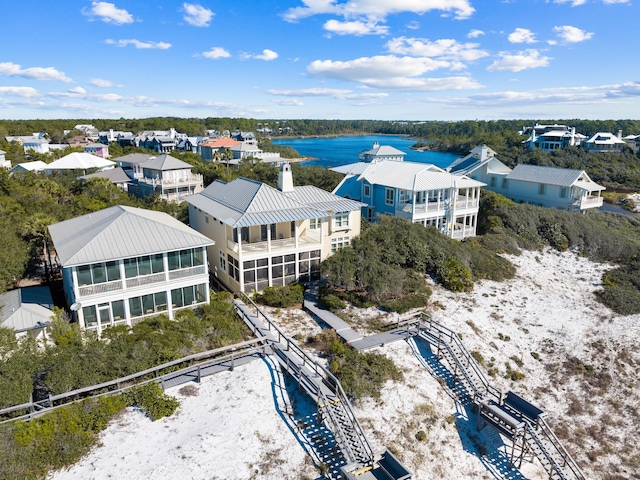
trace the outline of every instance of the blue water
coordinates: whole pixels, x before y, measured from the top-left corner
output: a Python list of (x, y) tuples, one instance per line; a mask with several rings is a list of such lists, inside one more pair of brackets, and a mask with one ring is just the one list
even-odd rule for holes
[(314, 158), (314, 160), (300, 162), (304, 165), (317, 165), (325, 167), (333, 167), (358, 162), (358, 155), (362, 150), (371, 149), (376, 141), (381, 145), (389, 145), (406, 153), (404, 160), (409, 162), (428, 163), (444, 168), (451, 164), (459, 156), (455, 154), (429, 151), (421, 152), (410, 149), (411, 145), (415, 144), (416, 140), (398, 136), (389, 136), (369, 135), (367, 136), (352, 136), (321, 138), (314, 137), (297, 139), (273, 139), (274, 144), (290, 146), (298, 151), (301, 155)]

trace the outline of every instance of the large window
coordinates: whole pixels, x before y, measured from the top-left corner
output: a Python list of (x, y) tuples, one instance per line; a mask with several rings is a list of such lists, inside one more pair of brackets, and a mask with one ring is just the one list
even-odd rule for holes
[(541, 195), (545, 195), (546, 193), (546, 184), (541, 183), (540, 185), (539, 183), (539, 194)]
[(78, 285), (82, 286), (108, 282), (118, 280), (120, 279), (120, 272), (118, 262), (114, 261), (94, 264), (90, 265), (84, 265), (77, 267), (77, 273)]
[(206, 301), (206, 285), (204, 284), (194, 286), (190, 286), (171, 290), (171, 296), (172, 308), (179, 308)]
[(339, 212), (341, 213), (336, 213), (334, 217), (334, 224), (335, 228), (339, 229), (342, 228), (347, 228), (349, 225), (349, 212)]
[(370, 185), (365, 184), (364, 187), (364, 195), (365, 197), (369, 197), (370, 195)]
[(167, 253), (168, 265), (169, 270), (174, 270), (188, 268), (195, 266), (201, 266), (204, 262), (203, 250), (200, 248), (195, 249), (190, 249), (171, 252)]
[(98, 327), (104, 328), (112, 326), (114, 323), (125, 320), (124, 300), (117, 300), (112, 302), (107, 302), (82, 308), (82, 314), (84, 321), (84, 325), (86, 329), (94, 329)]
[(236, 280), (238, 283), (240, 278), (239, 273), (239, 263), (237, 259), (228, 254), (227, 256), (228, 270), (229, 276)]
[(344, 247), (349, 246), (350, 242), (349, 236), (345, 236), (341, 237), (331, 238), (331, 252), (334, 253), (339, 249)]
[(157, 292), (159, 293), (145, 295), (138, 297), (129, 298), (129, 304), (130, 314), (132, 318), (147, 315), (159, 313), (167, 310), (167, 297), (166, 292)]
[(386, 205), (394, 205), (394, 190), (391, 188), (386, 188), (385, 191), (385, 201)]
[(126, 278), (130, 278), (164, 272), (163, 255), (161, 254), (155, 254), (155, 255), (124, 259), (125, 274)]
[(322, 220), (321, 218), (313, 218), (309, 220), (309, 226), (310, 230), (318, 230), (321, 228)]

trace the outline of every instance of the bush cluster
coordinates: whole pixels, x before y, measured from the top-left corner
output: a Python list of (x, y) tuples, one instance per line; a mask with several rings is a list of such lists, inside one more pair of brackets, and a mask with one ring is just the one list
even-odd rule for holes
[(403, 377), (402, 372), (398, 369), (393, 360), (382, 354), (367, 352), (363, 353), (343, 343), (337, 336), (333, 330), (327, 330), (322, 332), (314, 342), (328, 357), (330, 370), (339, 380), (347, 396), (354, 401), (366, 396), (376, 398), (380, 396), (381, 390), (387, 380), (400, 381)]
[(152, 421), (171, 415), (175, 412), (179, 405), (179, 401), (175, 398), (165, 394), (161, 386), (155, 382), (150, 382), (145, 384), (131, 388), (124, 395), (128, 405), (135, 406), (146, 412)]
[(254, 296), (254, 300), (258, 303), (274, 307), (285, 308), (303, 304), (304, 286), (299, 283), (289, 284), (289, 285), (274, 287), (267, 287), (260, 293), (256, 293)]
[(71, 324), (61, 319), (54, 320), (52, 328), (52, 344), (48, 344), (40, 352), (30, 340), (16, 341), (13, 330), (0, 329), (0, 357), (8, 360), (0, 363), (0, 408), (28, 402), (35, 385), (55, 395), (118, 378), (195, 353), (238, 342), (246, 338), (248, 331), (235, 312), (231, 295), (225, 292), (212, 295), (210, 304), (195, 311), (187, 309), (177, 313), (174, 321), (163, 315), (145, 320), (131, 328), (119, 326), (104, 330), (102, 339), (80, 330), (77, 324)]
[(124, 396), (117, 395), (86, 400), (68, 406), (62, 407), (28, 422), (21, 421), (4, 425), (0, 429), (0, 478), (11, 480), (40, 479), (45, 478), (50, 469), (58, 469), (72, 465), (88, 452), (97, 441), (97, 434), (106, 427), (110, 419), (125, 406)]

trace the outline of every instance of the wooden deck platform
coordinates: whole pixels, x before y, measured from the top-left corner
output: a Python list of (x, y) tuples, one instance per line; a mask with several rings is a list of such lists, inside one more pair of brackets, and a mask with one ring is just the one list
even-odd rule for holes
[(311, 284), (304, 294), (304, 301), (303, 305), (306, 310), (336, 331), (336, 333), (344, 339), (348, 343), (356, 342), (362, 339), (363, 337), (352, 329), (349, 325), (336, 315), (322, 307), (318, 301), (318, 284)]

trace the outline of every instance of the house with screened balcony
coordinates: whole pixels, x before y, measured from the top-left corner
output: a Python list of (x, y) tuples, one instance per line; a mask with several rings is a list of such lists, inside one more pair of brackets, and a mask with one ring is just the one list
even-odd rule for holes
[(348, 198), (360, 201), (364, 204), (362, 214), (370, 223), (382, 215), (391, 215), (407, 219), (414, 223), (435, 227), (444, 234), (452, 238), (459, 239), (475, 236), (481, 188), (486, 184), (461, 175), (454, 175), (434, 165), (420, 163), (389, 160), (384, 160), (373, 163), (360, 162), (331, 169), (346, 175), (333, 193)]
[(75, 319), (83, 329), (100, 334), (106, 328), (117, 325), (132, 326), (146, 318), (160, 314), (173, 318), (178, 310), (209, 303), (209, 280), (206, 248), (213, 245), (213, 241), (165, 213), (124, 206), (115, 206), (48, 226), (55, 249), (56, 259), (61, 268), (65, 296)]
[(198, 194), (185, 198), (189, 205), (189, 220), (192, 227), (216, 242), (208, 248), (211, 272), (221, 284), (232, 291), (261, 291), (268, 286), (281, 286), (290, 283), (318, 278), (320, 263), (339, 248), (349, 245), (351, 240), (360, 234), (360, 202), (346, 199), (313, 186), (294, 187), (290, 164), (284, 163), (280, 167), (277, 189), (260, 182), (240, 177), (228, 183), (217, 180)]

